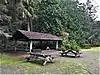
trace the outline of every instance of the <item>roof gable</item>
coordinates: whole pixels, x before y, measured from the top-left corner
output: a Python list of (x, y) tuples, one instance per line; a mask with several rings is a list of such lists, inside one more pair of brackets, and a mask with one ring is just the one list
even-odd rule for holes
[(12, 38), (16, 40), (29, 40), (29, 38), (27, 37), (22, 33), (17, 30), (15, 33), (14, 33)]

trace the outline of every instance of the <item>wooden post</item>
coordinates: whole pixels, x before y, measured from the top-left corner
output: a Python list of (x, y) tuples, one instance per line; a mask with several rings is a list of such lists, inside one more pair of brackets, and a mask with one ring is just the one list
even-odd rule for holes
[(56, 41), (56, 49), (58, 49), (58, 41)]
[(32, 39), (30, 42), (30, 53), (32, 49)]

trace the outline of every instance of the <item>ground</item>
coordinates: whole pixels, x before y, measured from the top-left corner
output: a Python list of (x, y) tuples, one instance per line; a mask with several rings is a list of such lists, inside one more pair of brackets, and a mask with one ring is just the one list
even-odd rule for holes
[[(20, 58), (20, 55), (15, 55), (14, 53), (15, 57), (13, 57), (3, 53), (0, 54), (0, 73), (3, 74), (34, 74), (32, 73), (37, 74), (97, 74), (99, 75), (100, 71), (100, 47), (96, 48), (88, 49), (83, 49), (82, 51), (83, 55), (82, 53), (81, 57), (77, 58), (69, 57), (62, 57), (58, 54), (54, 61), (54, 63), (48, 63), (48, 64), (44, 66), (40, 65), (40, 63), (32, 62), (25, 62), (23, 58)], [(23, 57), (22, 55), (21, 57)]]

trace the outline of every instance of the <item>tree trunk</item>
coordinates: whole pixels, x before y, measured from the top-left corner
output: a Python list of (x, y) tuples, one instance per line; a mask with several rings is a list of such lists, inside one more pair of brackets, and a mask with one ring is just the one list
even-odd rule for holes
[(28, 18), (28, 31), (32, 31), (30, 29), (30, 22)]
[(28, 18), (28, 31), (33, 31), (32, 26), (32, 18), (30, 18), (32, 17)]

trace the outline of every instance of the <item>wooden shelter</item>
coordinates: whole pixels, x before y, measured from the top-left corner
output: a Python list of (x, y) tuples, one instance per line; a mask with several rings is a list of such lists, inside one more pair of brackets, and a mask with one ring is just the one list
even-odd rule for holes
[(17, 40), (24, 41), (29, 41), (30, 43), (30, 51), (31, 53), (33, 41), (55, 41), (56, 43), (56, 49), (58, 49), (58, 42), (62, 40), (62, 39), (54, 35), (45, 33), (34, 32), (30, 31), (21, 30), (17, 30), (13, 35), (12, 39), (16, 40), (17, 42)]

